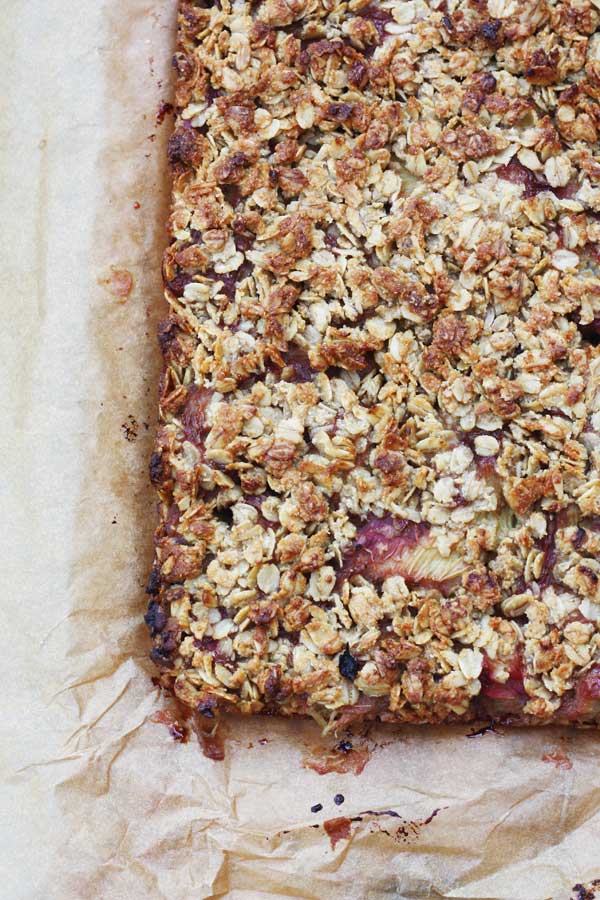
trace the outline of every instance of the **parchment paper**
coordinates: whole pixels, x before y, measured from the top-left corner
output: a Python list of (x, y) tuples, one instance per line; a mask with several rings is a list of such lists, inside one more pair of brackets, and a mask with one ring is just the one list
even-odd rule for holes
[[(169, 189), (164, 153), (170, 122), (156, 125), (157, 107), (170, 93), (170, 60), (174, 44), (175, 0), (32, 0), (0, 1), (2, 92), (2, 202), (3, 394), (2, 460), (4, 609), (1, 888), (4, 900), (114, 900), (227, 898), (231, 900), (429, 898), (564, 900), (575, 885), (600, 877), (600, 735), (541, 730), (466, 737), (467, 729), (382, 730), (351, 741), (369, 760), (362, 774), (319, 774), (301, 763), (312, 752), (319, 761), (338, 741), (320, 737), (315, 725), (270, 719), (228, 720), (225, 761), (205, 759), (195, 739), (179, 744), (152, 716), (169, 703), (153, 688), (143, 616), (155, 505), (146, 474), (155, 421), (158, 356), (154, 335), (162, 307), (159, 273)], [(344, 817), (329, 836), (323, 822)]]

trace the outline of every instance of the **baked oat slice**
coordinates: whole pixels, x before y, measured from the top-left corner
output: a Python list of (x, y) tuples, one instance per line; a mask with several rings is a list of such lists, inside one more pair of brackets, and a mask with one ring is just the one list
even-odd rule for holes
[(312, 716), (328, 729), (362, 717), (417, 724), (490, 718), (518, 723), (596, 723), (600, 716), (600, 278), (600, 156), (600, 13), (589, 0), (428, 0), (221, 0), (180, 4), (175, 129), (168, 145), (174, 189), (163, 275), (170, 312), (159, 333), (164, 358), (158, 439), (151, 470), (161, 501), (148, 621), (162, 682), (190, 707), (210, 716), (215, 708)]

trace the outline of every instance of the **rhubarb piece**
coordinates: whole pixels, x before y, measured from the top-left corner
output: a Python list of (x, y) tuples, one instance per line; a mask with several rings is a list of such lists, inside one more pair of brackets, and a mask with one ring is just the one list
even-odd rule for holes
[(372, 518), (358, 532), (353, 548), (345, 556), (340, 575), (343, 579), (359, 573), (376, 584), (391, 576), (402, 576), (411, 586), (432, 588), (447, 589), (457, 582), (466, 567), (465, 559), (456, 553), (444, 558), (438, 553), (428, 525), (391, 517)]
[(600, 664), (595, 664), (582, 675), (578, 680), (573, 691), (564, 700), (559, 711), (559, 717), (568, 721), (592, 722), (596, 721), (600, 715)]
[[(523, 681), (526, 669), (521, 655), (516, 653), (505, 668), (499, 666), (485, 654), (481, 679), (481, 702), (484, 713), (494, 719), (501, 719), (507, 716), (517, 716), (522, 713), (523, 707), (529, 698), (525, 690)], [(508, 677), (505, 676), (508, 669)]]

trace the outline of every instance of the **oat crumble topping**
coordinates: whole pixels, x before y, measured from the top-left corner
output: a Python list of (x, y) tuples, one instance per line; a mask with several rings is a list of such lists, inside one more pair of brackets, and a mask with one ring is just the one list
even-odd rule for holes
[(163, 274), (170, 311), (159, 332), (164, 359), (158, 440), (150, 471), (161, 501), (148, 621), (162, 680), (185, 703), (209, 716), (215, 706), (312, 716), (326, 729), (360, 718), (417, 723), (493, 718), (517, 722), (593, 722), (600, 719), (600, 227), (600, 3), (577, 0), (209, 0), (180, 4), (176, 94), (177, 122), (167, 150), (175, 182)]

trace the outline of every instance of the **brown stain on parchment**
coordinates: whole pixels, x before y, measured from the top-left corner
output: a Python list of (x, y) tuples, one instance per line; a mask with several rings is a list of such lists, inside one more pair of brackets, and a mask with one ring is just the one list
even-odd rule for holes
[(341, 750), (336, 747), (332, 748), (315, 748), (303, 757), (301, 763), (302, 767), (313, 770), (319, 775), (332, 774), (345, 774), (349, 773), (357, 776), (362, 773), (370, 759), (370, 751), (367, 747), (356, 748), (352, 746), (349, 750)]
[(323, 827), (330, 840), (331, 848), (335, 849), (336, 844), (342, 840), (348, 840), (352, 835), (352, 824), (361, 822), (371, 834), (382, 834), (401, 844), (412, 844), (417, 842), (421, 837), (423, 829), (430, 824), (445, 807), (435, 808), (427, 818), (416, 820), (405, 820), (396, 810), (366, 810), (353, 817), (337, 817), (323, 821)]
[(351, 830), (352, 820), (348, 817), (337, 817), (324, 821), (323, 827), (330, 840), (331, 849), (335, 849), (336, 845), (339, 841), (349, 839), (351, 835)]
[(174, 110), (174, 106), (170, 102), (162, 100), (159, 106), (155, 117), (156, 125), (158, 126), (162, 125), (166, 118), (172, 114)]
[(560, 748), (559, 748), (551, 752), (544, 754), (541, 758), (543, 762), (553, 764), (558, 769), (567, 771), (573, 768), (573, 763), (569, 756)]
[(191, 728), (196, 735), (201, 751), (205, 757), (215, 762), (222, 762), (225, 758), (225, 735), (220, 716), (218, 712), (212, 717), (208, 717), (195, 712), (190, 717)]
[(100, 283), (106, 286), (113, 296), (122, 301), (126, 300), (129, 296), (134, 286), (134, 280), (132, 274), (126, 269), (122, 269), (112, 266), (110, 274), (106, 278), (100, 279)]
[(408, 820), (404, 818), (395, 810), (385, 810), (377, 811), (369, 810), (360, 814), (360, 818), (368, 820), (371, 833), (381, 833), (401, 844), (414, 844), (420, 839), (423, 829), (433, 821), (446, 806), (434, 809), (430, 815), (423, 819)]
[(168, 709), (164, 709), (157, 712), (151, 716), (151, 721), (155, 723), (165, 725), (174, 741), (181, 743), (187, 743), (189, 740), (189, 729), (187, 725), (179, 719), (173, 711)]

